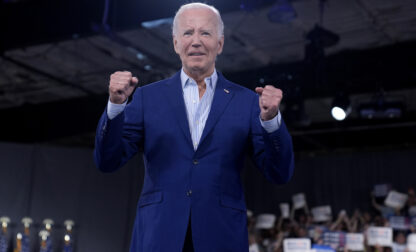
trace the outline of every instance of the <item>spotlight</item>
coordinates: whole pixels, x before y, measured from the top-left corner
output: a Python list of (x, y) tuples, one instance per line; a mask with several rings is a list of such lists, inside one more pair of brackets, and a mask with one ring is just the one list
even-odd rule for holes
[(347, 95), (343, 94), (338, 94), (334, 99), (332, 105), (331, 114), (334, 119), (340, 121), (344, 120), (350, 113), (351, 111), (350, 101)]

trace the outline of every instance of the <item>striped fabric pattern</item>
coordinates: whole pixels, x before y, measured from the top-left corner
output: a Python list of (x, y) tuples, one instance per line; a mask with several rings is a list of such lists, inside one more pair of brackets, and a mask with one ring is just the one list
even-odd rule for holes
[(206, 90), (202, 98), (199, 98), (199, 94), (198, 87), (196, 81), (189, 77), (182, 69), (181, 72), (181, 78), (183, 93), (187, 114), (190, 130), (194, 148), (195, 151), (197, 148), (210, 111), (214, 93), (215, 88), (218, 78), (217, 71), (216, 73), (215, 69), (212, 75), (204, 79), (206, 86)]

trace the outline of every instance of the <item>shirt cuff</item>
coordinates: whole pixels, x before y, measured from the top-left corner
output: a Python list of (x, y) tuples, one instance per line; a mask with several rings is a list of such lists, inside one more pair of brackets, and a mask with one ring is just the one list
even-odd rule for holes
[(264, 121), (259, 117), (260, 122), (262, 126), (266, 131), (266, 132), (271, 133), (279, 129), (279, 128), (281, 124), (281, 115), (279, 110), (278, 113), (275, 117), (270, 120), (266, 121)]
[(127, 99), (124, 103), (120, 104), (117, 104), (113, 103), (109, 100), (108, 99), (107, 110), (107, 115), (110, 120), (111, 120), (117, 116), (119, 114), (124, 111), (125, 107), (127, 103)]

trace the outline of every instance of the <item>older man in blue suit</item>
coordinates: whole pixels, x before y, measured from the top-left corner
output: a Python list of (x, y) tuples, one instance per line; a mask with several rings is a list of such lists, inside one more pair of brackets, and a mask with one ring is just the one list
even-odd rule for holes
[[(214, 7), (200, 3), (182, 5), (175, 16), (173, 26), (173, 45), (182, 62), (182, 69), (170, 78), (141, 87), (132, 94), (139, 80), (129, 72), (117, 72), (111, 75), (109, 87), (109, 100), (106, 110), (99, 121), (96, 138), (95, 161), (100, 170), (108, 172), (118, 169), (140, 150), (143, 154), (145, 166), (145, 179), (138, 204), (130, 252), (198, 251), (203, 252), (233, 251), (237, 252), (248, 251), (248, 239), (246, 223), (246, 207), (240, 176), (246, 154), (251, 155), (258, 167), (269, 180), (276, 183), (286, 183), (292, 175), (294, 164), (291, 138), (279, 113), (282, 91), (270, 85), (256, 88), (256, 93), (227, 80), (215, 68), (216, 57), (222, 52), (224, 43), (223, 23), (219, 13)], [(132, 101), (127, 105), (128, 97), (132, 95)]]

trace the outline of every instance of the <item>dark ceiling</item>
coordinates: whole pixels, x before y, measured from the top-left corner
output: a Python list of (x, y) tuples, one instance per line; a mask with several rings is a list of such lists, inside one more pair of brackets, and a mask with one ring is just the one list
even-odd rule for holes
[[(257, 85), (272, 84), (282, 89), (285, 94), (282, 112), (293, 136), (297, 152), (398, 148), (416, 148), (416, 2), (412, 0), (382, 0), (324, 1), (323, 23), (320, 23), (319, 0), (303, 0), (289, 1), (296, 11), (297, 17), (287, 23), (273, 23), (266, 17), (276, 1), (246, 0), (206, 1), (221, 10), (225, 24), (225, 51), (218, 59), (217, 68), (229, 79), (252, 89)], [(144, 84), (169, 76), (180, 68), (180, 63), (172, 48), (169, 22), (152, 28), (144, 28), (140, 22), (172, 17), (179, 6), (189, 1), (161, 1), (93, 0), (89, 1), (73, 0), (52, 1), (48, 0), (2, 0), (0, 12), (2, 27), (0, 69), (0, 116), (2, 120), (0, 141), (35, 143), (47, 143), (77, 146), (92, 146), (95, 126), (107, 100), (108, 75), (117, 70), (129, 70), (138, 75)], [(382, 95), (383, 99), (399, 101), (403, 106), (403, 114), (396, 118), (364, 119), (359, 116), (360, 105)], [(352, 113), (345, 121), (337, 122), (329, 114), (333, 97), (341, 92), (349, 95), (352, 103)], [(327, 48), (310, 47), (313, 43), (306, 35), (318, 24), (339, 36), (339, 43)], [(249, 11), (240, 9), (242, 5), (253, 7)], [(106, 3), (108, 7), (108, 18), (104, 19)]]
[[(108, 14), (107, 23), (116, 31), (138, 28), (141, 22), (151, 20), (169, 17), (174, 15), (179, 6), (190, 1), (179, 0), (173, 1), (154, 0), (150, 1), (114, 0), (107, 1), (103, 0), (63, 0), (59, 1), (49, 0), (2, 0), (0, 13), (4, 27), (2, 29), (3, 37), (1, 50), (6, 50), (39, 44), (70, 39), (75, 35), (82, 36), (94, 35), (93, 26), (102, 23), (106, 4), (108, 1)], [(239, 10), (241, 1), (237, 0), (233, 0), (223, 1), (216, 0), (208, 2), (224, 12)], [(265, 4), (271, 1), (259, 1)]]

